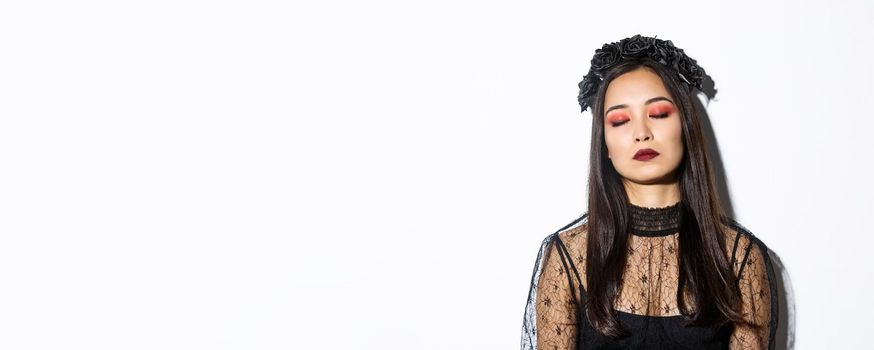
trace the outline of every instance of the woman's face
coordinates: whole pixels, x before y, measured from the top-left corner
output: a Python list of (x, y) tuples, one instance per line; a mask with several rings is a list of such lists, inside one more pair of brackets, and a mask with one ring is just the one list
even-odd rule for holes
[[(673, 100), (658, 75), (646, 68), (639, 68), (614, 78), (608, 86), (605, 97), (604, 134), (609, 157), (615, 169), (627, 181), (639, 184), (669, 183), (675, 181), (674, 174), (683, 157), (683, 140), (680, 114)], [(659, 154), (654, 157), (634, 157), (642, 149), (651, 149)]]

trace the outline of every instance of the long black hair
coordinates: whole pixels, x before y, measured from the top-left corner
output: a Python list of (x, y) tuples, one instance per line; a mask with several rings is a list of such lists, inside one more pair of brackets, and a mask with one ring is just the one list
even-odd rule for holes
[(684, 156), (676, 171), (681, 193), (681, 220), (679, 232), (679, 276), (677, 296), (679, 310), (688, 320), (688, 325), (709, 326), (721, 326), (729, 322), (742, 323), (740, 308), (740, 293), (735, 275), (725, 251), (726, 244), (721, 224), (726, 219), (715, 184), (715, 178), (705, 143), (692, 89), (670, 68), (649, 59), (623, 61), (607, 71), (594, 97), (588, 190), (588, 229), (589, 233), (586, 272), (587, 287), (586, 314), (590, 323), (598, 332), (610, 337), (622, 337), (629, 334), (618, 321), (613, 302), (619, 292), (620, 282), (627, 259), (628, 234), (630, 226), (629, 200), (620, 176), (609, 160), (604, 135), (604, 104), (607, 87), (612, 80), (622, 74), (642, 67), (649, 69), (659, 76), (678, 108), (682, 126)]

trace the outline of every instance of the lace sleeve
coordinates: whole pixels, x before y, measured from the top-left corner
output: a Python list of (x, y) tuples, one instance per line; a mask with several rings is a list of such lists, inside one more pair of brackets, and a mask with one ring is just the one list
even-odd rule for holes
[(730, 341), (730, 349), (773, 349), (777, 318), (776, 309), (776, 295), (773, 285), (773, 272), (768, 255), (768, 249), (753, 236), (744, 237), (740, 246), (746, 248), (739, 251), (736, 266), (738, 270), (739, 282), (739, 287), (741, 294), (743, 316), (750, 325), (736, 325)]
[(528, 350), (547, 349), (575, 349), (577, 340), (577, 307), (576, 290), (569, 266), (572, 262), (568, 258), (562, 242), (557, 232), (545, 238), (540, 248), (532, 277), (524, 318), (522, 340), (522, 349)]

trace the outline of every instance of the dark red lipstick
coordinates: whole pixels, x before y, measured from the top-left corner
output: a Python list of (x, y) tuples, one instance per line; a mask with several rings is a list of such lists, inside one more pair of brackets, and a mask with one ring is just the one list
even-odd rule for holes
[(636, 160), (643, 161), (647, 161), (659, 155), (659, 153), (652, 149), (648, 148), (644, 148), (636, 152), (636, 153), (633, 158)]

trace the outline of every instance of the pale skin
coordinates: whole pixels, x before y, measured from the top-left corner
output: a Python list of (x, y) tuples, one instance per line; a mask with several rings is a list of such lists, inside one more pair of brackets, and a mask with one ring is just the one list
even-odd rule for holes
[[(667, 90), (658, 75), (646, 68), (642, 67), (621, 75), (612, 80), (606, 91), (604, 109), (604, 135), (609, 157), (614, 167), (621, 176), (626, 191), (632, 204), (645, 207), (664, 207), (677, 203), (681, 199), (679, 183), (676, 171), (683, 158), (683, 142), (681, 118), (673, 98)], [(637, 150), (650, 148), (658, 152), (658, 156), (647, 161), (637, 160), (633, 158)]]

